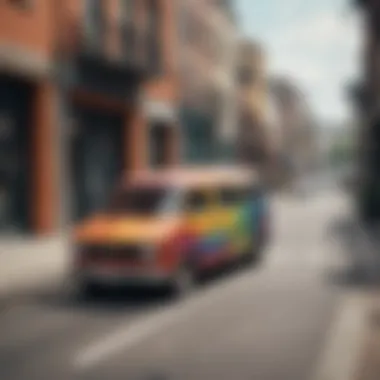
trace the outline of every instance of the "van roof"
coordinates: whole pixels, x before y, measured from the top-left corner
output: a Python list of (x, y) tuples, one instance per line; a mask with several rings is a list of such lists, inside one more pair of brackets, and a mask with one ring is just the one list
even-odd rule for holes
[(258, 176), (257, 172), (249, 168), (240, 166), (209, 166), (205, 167), (182, 167), (149, 171), (140, 171), (131, 176), (127, 176), (123, 185), (137, 185), (156, 186), (169, 185), (182, 188), (215, 186), (235, 184), (243, 185), (255, 183), (258, 183)]

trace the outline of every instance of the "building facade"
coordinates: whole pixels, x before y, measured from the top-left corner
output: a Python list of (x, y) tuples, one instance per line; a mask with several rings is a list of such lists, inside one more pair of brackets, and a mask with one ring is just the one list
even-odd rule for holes
[[(38, 0), (31, 2), (2, 2), (0, 6), (0, 69), (3, 75), (0, 81), (0, 118), (4, 136), (0, 140), (0, 144), (8, 148), (2, 151), (0, 162), (0, 208), (1, 230), (5, 231), (19, 224), (26, 230), (37, 233), (47, 233), (97, 211), (105, 206), (115, 184), (122, 174), (146, 168), (174, 164), (179, 158), (178, 148), (179, 142), (177, 121), (178, 83), (175, 50), (176, 9), (171, 0), (114, 1), (88, 0)], [(21, 107), (29, 112), (19, 113)], [(17, 147), (17, 155), (11, 144)]]
[(267, 127), (266, 117), (268, 110), (268, 91), (267, 66), (265, 54), (259, 44), (249, 40), (242, 40), (239, 46), (238, 61), (236, 75), (239, 85), (239, 126), (238, 153), (240, 160), (247, 163), (257, 165), (263, 164), (268, 158), (270, 146), (270, 136)]
[[(178, 51), (179, 47), (178, 22), (179, 5), (177, 1), (167, 0), (162, 0), (158, 1), (151, 1), (152, 4), (156, 3), (157, 11), (156, 19), (160, 26), (158, 29), (158, 36), (160, 57), (157, 69), (145, 84), (143, 90), (143, 105), (146, 122), (148, 142), (148, 165), (153, 168), (169, 165), (178, 164), (180, 160), (181, 134), (179, 115), (180, 92), (179, 61), (179, 56)], [(158, 57), (151, 57), (152, 62), (156, 61)]]
[(183, 133), (183, 157), (185, 162), (200, 163), (214, 161), (224, 154), (233, 144), (233, 140), (236, 129), (236, 95), (235, 62), (238, 34), (231, 3), (227, 1), (204, 1), (182, 0), (180, 13), (181, 27), (179, 31), (181, 38), (180, 60), (181, 64), (181, 122)]
[(0, 230), (9, 233), (25, 232), (32, 228), (36, 231), (43, 232), (49, 229), (54, 223), (54, 210), (56, 206), (56, 187), (52, 157), (54, 153), (54, 133), (57, 92), (52, 78), (55, 28), (53, 3), (48, 0), (40, 0), (32, 2), (2, 1), (0, 5)]
[(313, 117), (312, 111), (305, 96), (296, 84), (291, 79), (279, 77), (271, 79), (271, 93), (276, 102), (279, 114), (280, 132), (281, 137), (278, 147), (278, 157), (277, 161), (286, 176), (292, 178), (303, 174), (309, 171), (316, 163), (318, 151), (318, 142), (317, 125)]
[(359, 144), (358, 155), (360, 177), (359, 182), (357, 197), (360, 214), (365, 220), (372, 221), (380, 221), (380, 195), (379, 197), (380, 183), (379, 178), (380, 168), (379, 164), (380, 160), (380, 71), (379, 63), (380, 51), (380, 2), (376, 0), (355, 0), (354, 2), (362, 14), (364, 30), (364, 39), (362, 59), (362, 75), (360, 80), (353, 90), (354, 99), (360, 127), (358, 133)]

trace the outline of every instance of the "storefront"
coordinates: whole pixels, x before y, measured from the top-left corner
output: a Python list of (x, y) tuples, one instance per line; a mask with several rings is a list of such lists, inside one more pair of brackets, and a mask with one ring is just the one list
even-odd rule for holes
[(88, 108), (76, 105), (73, 110), (73, 127), (70, 143), (71, 200), (73, 220), (78, 220), (98, 211), (105, 207), (116, 184), (120, 180), (123, 170), (123, 151), (124, 121), (123, 114), (106, 110), (101, 110), (94, 108)]
[(146, 74), (144, 66), (136, 66), (133, 59), (129, 63), (114, 61), (105, 54), (93, 55), (84, 49), (79, 51), (69, 68), (70, 72), (64, 85), (67, 90), (65, 95), (66, 111), (64, 126), (70, 136), (68, 143), (69, 160), (68, 177), (70, 198), (69, 205), (71, 211), (69, 217), (70, 221), (78, 221), (102, 210), (107, 204), (113, 190), (123, 174), (129, 170), (134, 170), (140, 166), (144, 166), (141, 150), (145, 150), (142, 126), (143, 122), (139, 110), (139, 102), (140, 86)]
[(32, 133), (31, 117), (33, 90), (32, 86), (26, 82), (1, 75), (0, 80), (0, 233), (17, 233), (29, 231), (32, 227), (31, 212), (30, 203), (31, 205), (31, 163), (33, 159), (31, 152)]

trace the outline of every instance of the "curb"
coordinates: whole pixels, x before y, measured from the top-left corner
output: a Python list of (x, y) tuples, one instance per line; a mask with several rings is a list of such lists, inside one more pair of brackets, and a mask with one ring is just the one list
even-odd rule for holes
[(5, 289), (0, 289), (0, 314), (10, 307), (15, 304), (20, 303), (36, 295), (42, 294), (46, 291), (64, 289), (67, 284), (67, 271), (63, 270), (55, 272), (33, 281), (25, 282), (16, 286), (11, 286)]

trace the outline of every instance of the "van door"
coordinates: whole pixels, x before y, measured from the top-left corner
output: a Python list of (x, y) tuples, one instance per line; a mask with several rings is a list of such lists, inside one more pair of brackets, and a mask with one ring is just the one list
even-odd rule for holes
[(219, 227), (223, 232), (227, 239), (228, 249), (232, 258), (245, 253), (252, 245), (252, 225), (253, 221), (252, 204), (252, 200), (248, 195), (247, 189), (239, 186), (230, 186), (222, 187), (219, 192), (219, 209), (218, 218)]
[(190, 258), (196, 266), (204, 268), (213, 266), (220, 262), (225, 244), (225, 237), (218, 227), (218, 214), (215, 202), (215, 194), (212, 190), (206, 189), (196, 189), (188, 192), (185, 196), (186, 228), (188, 237), (186, 249), (190, 255)]

